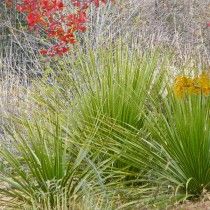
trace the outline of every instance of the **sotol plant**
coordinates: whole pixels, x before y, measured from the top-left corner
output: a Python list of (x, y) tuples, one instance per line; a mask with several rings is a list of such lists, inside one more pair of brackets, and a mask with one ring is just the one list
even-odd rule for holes
[[(102, 167), (94, 165), (94, 154), (91, 155), (88, 151), (88, 147), (84, 145), (79, 147), (73, 143), (66, 143), (67, 137), (62, 131), (61, 125), (58, 119), (47, 123), (46, 118), (39, 119), (39, 121), (35, 121), (15, 120), (15, 123), (19, 124), (20, 129), (10, 133), (12, 138), (12, 151), (3, 145), (0, 151), (1, 157), (8, 166), (5, 170), (1, 170), (1, 180), (4, 184), (0, 189), (1, 195), (3, 195), (3, 199), (1, 200), (7, 207), (11, 206), (17, 209), (29, 208), (38, 209), (71, 209), (75, 204), (75, 210), (77, 205), (84, 200), (84, 195), (87, 193), (94, 195), (98, 194), (102, 195), (98, 189), (104, 190), (103, 183), (103, 179), (100, 174), (104, 164), (102, 163)], [(7, 198), (6, 202), (4, 199), (5, 195)], [(96, 187), (98, 184), (99, 188)]]

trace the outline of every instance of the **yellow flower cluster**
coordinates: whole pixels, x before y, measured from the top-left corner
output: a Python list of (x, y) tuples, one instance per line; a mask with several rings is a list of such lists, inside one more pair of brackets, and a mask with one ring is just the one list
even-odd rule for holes
[(174, 92), (176, 96), (181, 97), (187, 94), (203, 94), (207, 97), (210, 93), (210, 78), (207, 73), (203, 73), (198, 76), (193, 78), (185, 76), (178, 76), (175, 80), (175, 82), (173, 88)]

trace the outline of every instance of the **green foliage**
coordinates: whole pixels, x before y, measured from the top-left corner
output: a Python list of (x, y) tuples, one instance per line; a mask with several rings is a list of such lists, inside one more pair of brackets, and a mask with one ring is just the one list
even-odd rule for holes
[(204, 189), (209, 190), (209, 173), (210, 155), (209, 151), (210, 147), (210, 126), (209, 109), (210, 101), (208, 97), (202, 95), (198, 96), (191, 96), (181, 99), (174, 99), (174, 97), (169, 94), (164, 103), (164, 109), (165, 113), (159, 113), (157, 112), (152, 114), (148, 126), (154, 137), (155, 141), (157, 141), (169, 156), (168, 167), (174, 175), (173, 176), (175, 180), (181, 184), (183, 189), (194, 195), (198, 195), (202, 193)]
[(138, 134), (138, 129), (141, 129), (145, 120), (144, 113), (150, 111), (152, 99), (159, 104), (161, 103), (162, 93), (165, 85), (164, 82), (167, 66), (169, 62), (169, 57), (168, 55), (160, 57), (161, 55), (158, 50), (144, 55), (137, 51), (130, 53), (126, 47), (116, 46), (118, 47), (102, 50), (98, 53), (93, 54), (91, 53), (89, 58), (84, 61), (80, 59), (74, 64), (79, 72), (86, 73), (81, 75), (82, 87), (76, 84), (77, 88), (74, 105), (73, 119), (72, 126), (78, 140), (80, 140), (82, 135), (83, 138), (92, 138), (100, 144), (102, 149), (105, 142), (100, 142), (100, 126), (104, 126), (100, 122), (101, 119), (106, 118), (112, 119), (113, 123), (116, 123), (126, 128), (130, 128), (133, 127)]
[[(193, 96), (181, 99), (176, 99), (170, 92), (164, 99), (161, 107), (156, 106), (146, 117), (147, 122), (142, 129), (138, 130), (138, 134), (128, 129), (113, 123), (110, 119), (100, 121), (104, 125), (100, 133), (104, 142), (109, 142), (105, 145), (109, 151), (110, 156), (114, 159), (119, 159), (139, 172), (137, 185), (145, 184), (145, 187), (153, 186), (153, 192), (148, 195), (155, 194), (154, 204), (158, 204), (160, 198), (164, 199), (165, 204), (171, 201), (164, 196), (170, 195), (171, 200), (186, 199), (192, 197), (196, 197), (209, 190), (209, 141), (210, 137), (209, 118), (209, 98), (205, 96)], [(153, 202), (151, 197), (148, 202)], [(136, 176), (133, 181), (136, 182)]]
[(48, 67), (42, 80), (34, 81), (31, 87), (31, 99), (32, 107), (28, 113), (13, 121), (14, 133), (10, 127), (7, 128), (12, 138), (12, 145), (15, 149), (9, 150), (5, 145), (1, 149), (1, 157), (9, 168), (1, 170), (1, 180), (6, 183), (6, 187), (1, 187), (1, 193), (12, 198), (11, 206), (19, 207), (23, 209), (68, 209), (83, 210), (101, 209), (105, 210), (120, 209), (140, 209), (146, 207), (157, 209), (163, 209), (176, 202), (201, 195), (205, 190), (209, 191), (209, 141), (210, 137), (209, 118), (209, 108), (210, 99), (205, 96), (194, 96), (177, 99), (172, 93), (172, 88), (169, 82), (172, 73), (168, 71), (172, 57), (157, 50), (143, 54), (137, 51), (130, 52), (127, 47), (119, 45), (110, 48), (84, 54), (76, 55), (75, 59), (59, 61), (54, 65)]
[(95, 187), (97, 182), (102, 188), (103, 182), (99, 171), (100, 165), (97, 170), (95, 164), (91, 160), (95, 160), (88, 152), (87, 148), (84, 146), (79, 148), (73, 144), (66, 144), (66, 135), (62, 132), (58, 118), (57, 117), (56, 124), (48, 122), (44, 119), (40, 119), (40, 121), (31, 121), (19, 120), (14, 122), (22, 126), (22, 129), (16, 130), (14, 133), (9, 131), (13, 139), (12, 143), (15, 151), (11, 151), (7, 148), (2, 148), (0, 152), (3, 160), (7, 162), (10, 170), (5, 170), (1, 172), (1, 180), (7, 185), (6, 189), (4, 186), (0, 189), (2, 194), (16, 200), (16, 202), (11, 202), (11, 206), (19, 206), (23, 208), (24, 205), (36, 206), (36, 209), (53, 209), (57, 206), (62, 206), (66, 209), (70, 208), (73, 202), (79, 202), (87, 191), (97, 194), (97, 189)]
[[(147, 102), (148, 96), (154, 96), (154, 92), (160, 95), (161, 91), (160, 89), (162, 80), (163, 69), (162, 68), (160, 74), (155, 76), (155, 71), (157, 71), (157, 66), (161, 63), (159, 54), (146, 55), (144, 56), (140, 55), (136, 52), (128, 53), (128, 50), (123, 50), (118, 50), (109, 52), (101, 53), (99, 59), (93, 58), (94, 66), (91, 66), (91, 70), (94, 72), (90, 79), (84, 94), (82, 92), (82, 98), (79, 99), (81, 104), (82, 117), (87, 121), (97, 118), (99, 116), (107, 116), (124, 125), (127, 124), (139, 129), (142, 125), (142, 112), (143, 112)], [(96, 64), (99, 63), (99, 66)]]

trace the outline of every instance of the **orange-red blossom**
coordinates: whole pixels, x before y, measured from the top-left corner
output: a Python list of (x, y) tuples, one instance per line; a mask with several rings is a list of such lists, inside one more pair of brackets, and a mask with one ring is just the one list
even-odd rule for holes
[[(66, 7), (63, 0), (21, 0), (15, 8), (20, 12), (26, 14), (27, 23), (30, 29), (38, 31), (44, 30), (48, 38), (56, 41), (56, 44), (47, 49), (41, 49), (40, 52), (42, 54), (51, 56), (58, 55), (60, 56), (68, 52), (70, 48), (70, 45), (76, 43), (75, 32), (86, 32), (86, 24), (88, 20), (87, 15), (87, 10), (91, 4), (94, 4), (97, 8), (100, 3), (106, 4), (108, 0), (69, 0), (71, 4), (75, 7), (75, 11), (72, 13), (67, 12)], [(5, 0), (6, 4), (9, 5), (14, 0)]]

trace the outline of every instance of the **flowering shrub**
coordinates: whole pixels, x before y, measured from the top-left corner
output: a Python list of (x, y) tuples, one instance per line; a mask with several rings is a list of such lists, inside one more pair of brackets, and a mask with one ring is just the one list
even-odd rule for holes
[(173, 87), (175, 95), (179, 97), (181, 97), (187, 94), (203, 94), (207, 97), (210, 93), (210, 78), (208, 74), (207, 73), (203, 73), (196, 77), (192, 78), (190, 77), (182, 76), (178, 76), (175, 81), (174, 87)]
[[(75, 32), (86, 32), (86, 25), (85, 25), (88, 20), (87, 15), (87, 10), (93, 3), (97, 8), (101, 3), (106, 4), (108, 0), (82, 0), (84, 1), (76, 0), (70, 0), (70, 2), (74, 7), (75, 9), (73, 13), (69, 13), (66, 8), (67, 8), (63, 1), (64, 0), (22, 0), (17, 4), (16, 9), (20, 12), (26, 14), (27, 23), (30, 29), (35, 31), (39, 33), (40, 29), (44, 30), (48, 38), (52, 40), (56, 40), (56, 44), (51, 47), (47, 49), (41, 49), (40, 54), (52, 56), (57, 55), (61, 56), (70, 50), (70, 45), (76, 43)], [(5, 0), (6, 5), (11, 6), (13, 0)]]

